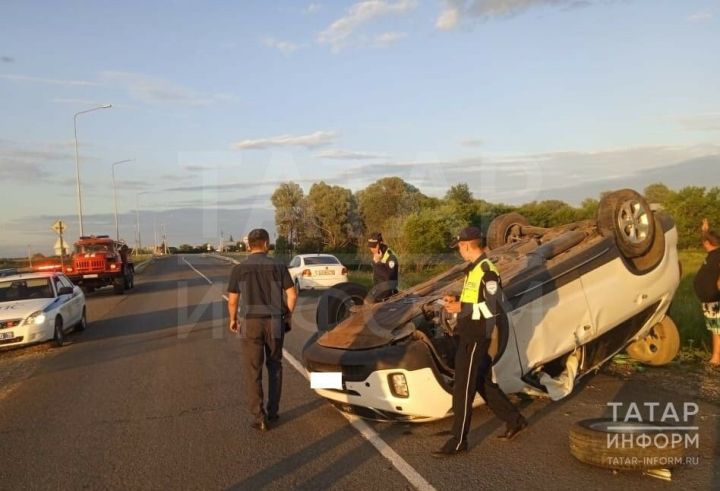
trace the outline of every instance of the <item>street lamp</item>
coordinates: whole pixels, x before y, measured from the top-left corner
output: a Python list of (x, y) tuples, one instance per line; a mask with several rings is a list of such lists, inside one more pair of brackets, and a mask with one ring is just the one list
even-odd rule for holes
[(102, 109), (107, 109), (113, 106), (110, 104), (103, 104), (74, 114), (74, 124), (75, 146), (76, 179), (78, 210), (79, 231), (81, 236), (83, 236), (82, 207), (81, 188), (79, 166), (78, 139), (77, 136), (77, 117), (82, 114)]
[(139, 213), (139, 199), (140, 195), (146, 194), (150, 194), (152, 191), (141, 191), (136, 194), (136, 218), (137, 236), (137, 240), (138, 248), (137, 246), (138, 254), (142, 247), (141, 240), (140, 224)]
[(116, 189), (115, 172), (115, 166), (121, 164), (131, 162), (136, 160), (134, 159), (127, 159), (122, 161), (114, 162), (112, 165), (113, 192), (114, 204), (114, 213), (116, 233), (116, 240), (120, 241), (119, 232), (118, 216), (117, 203)]

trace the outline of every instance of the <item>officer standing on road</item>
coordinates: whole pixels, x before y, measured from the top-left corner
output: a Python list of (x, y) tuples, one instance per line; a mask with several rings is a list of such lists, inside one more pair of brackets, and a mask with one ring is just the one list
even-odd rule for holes
[[(248, 235), (250, 254), (246, 260), (232, 269), (228, 286), (229, 330), (241, 336), (243, 381), (247, 388), (248, 406), (254, 418), (252, 427), (262, 432), (269, 430), (269, 424), (277, 420), (282, 386), (282, 358), (284, 334), (289, 328), (297, 297), (292, 279), (285, 264), (266, 255), (269, 249), (269, 233), (264, 229), (254, 229)], [(268, 375), (268, 390), (267, 407), (263, 406), (262, 361), (266, 364)], [(238, 320), (238, 304), (242, 295), (242, 324)]]
[(449, 313), (456, 313), (458, 317), (456, 332), (459, 340), (455, 358), (455, 374), (453, 392), (453, 418), (452, 437), (439, 449), (432, 454), (439, 457), (453, 455), (467, 450), (467, 436), (469, 431), (473, 400), (477, 391), (495, 415), (506, 423), (506, 431), (498, 438), (510, 440), (527, 427), (527, 422), (492, 379), (492, 358), (487, 354), (493, 329), (507, 328), (507, 317), (502, 308), (502, 293), (500, 277), (497, 268), (485, 255), (486, 239), (477, 227), (465, 227), (450, 246), (459, 248), (462, 258), (470, 263), (465, 272), (464, 286), (460, 298), (446, 295), (444, 308)]
[(373, 255), (372, 259), (373, 263), (373, 288), (370, 293), (373, 300), (377, 303), (385, 300), (398, 292), (398, 276), (399, 264), (396, 256), (383, 241), (382, 236), (380, 232), (373, 232), (368, 240), (368, 246)]

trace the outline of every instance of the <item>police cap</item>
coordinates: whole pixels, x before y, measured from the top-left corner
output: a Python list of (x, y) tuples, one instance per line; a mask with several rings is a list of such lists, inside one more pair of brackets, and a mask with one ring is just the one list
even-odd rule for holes
[(450, 248), (454, 248), (458, 246), (459, 242), (477, 240), (484, 244), (485, 237), (479, 228), (474, 226), (470, 226), (462, 229), (457, 236), (453, 239), (449, 245)]
[(369, 236), (368, 241), (368, 246), (370, 247), (374, 247), (379, 244), (377, 243), (381, 243), (384, 241), (380, 232), (374, 232)]

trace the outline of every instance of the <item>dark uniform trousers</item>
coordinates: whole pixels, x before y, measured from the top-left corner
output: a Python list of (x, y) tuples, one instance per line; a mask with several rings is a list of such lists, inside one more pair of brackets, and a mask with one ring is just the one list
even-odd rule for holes
[(485, 401), (488, 406), (498, 418), (512, 426), (518, 425), (522, 418), (519, 412), (499, 387), (492, 379), (492, 360), (488, 353), (490, 340), (483, 337), (479, 340), (460, 335), (455, 358), (455, 372), (453, 402), (454, 421), (452, 431), (458, 445), (467, 438), (470, 424), (473, 400), (477, 391)]
[[(282, 388), (282, 364), (284, 332), (282, 328), (278, 329), (277, 323), (282, 323), (280, 318), (246, 318), (242, 327), (241, 345), (243, 357), (242, 366), (244, 382), (247, 388), (248, 408), (257, 421), (267, 416), (275, 416), (278, 412)], [(263, 395), (262, 370), (263, 360), (267, 368), (268, 376), (268, 398), (267, 407), (263, 408)]]

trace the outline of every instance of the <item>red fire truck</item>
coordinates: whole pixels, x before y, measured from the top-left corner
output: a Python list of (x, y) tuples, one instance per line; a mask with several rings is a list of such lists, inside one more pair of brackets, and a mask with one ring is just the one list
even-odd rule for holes
[(74, 250), (70, 262), (65, 268), (65, 274), (73, 283), (82, 287), (84, 291), (91, 292), (97, 288), (112, 285), (115, 293), (123, 294), (126, 289), (134, 288), (134, 267), (129, 255), (129, 248), (124, 243), (112, 239), (106, 235), (98, 235), (96, 236), (81, 236), (74, 246)]

